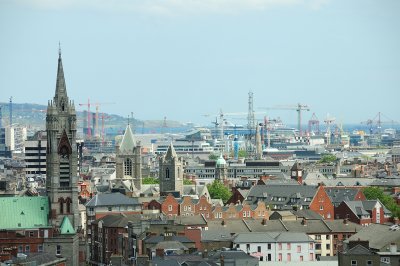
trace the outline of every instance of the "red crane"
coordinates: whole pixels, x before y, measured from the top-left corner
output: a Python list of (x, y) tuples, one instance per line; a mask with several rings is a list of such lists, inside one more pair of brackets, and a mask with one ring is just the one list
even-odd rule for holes
[(100, 105), (111, 104), (116, 104), (114, 103), (97, 103), (99, 102), (94, 103), (90, 103), (90, 99), (88, 97), (88, 103), (81, 103), (78, 105), (82, 106), (86, 106), (88, 107), (87, 112), (87, 137), (90, 138), (92, 137), (92, 129), (90, 125), (91, 117), (90, 106), (92, 105), (96, 106), (95, 123), (95, 135), (99, 135), (98, 125), (99, 119), (99, 107)]

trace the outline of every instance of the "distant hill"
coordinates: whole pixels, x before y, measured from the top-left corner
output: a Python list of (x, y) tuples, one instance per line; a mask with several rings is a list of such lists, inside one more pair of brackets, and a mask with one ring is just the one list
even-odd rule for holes
[[(13, 103), (13, 124), (25, 125), (29, 128), (38, 129), (45, 129), (45, 121), (46, 115), (47, 105), (43, 105), (30, 103)], [(127, 118), (119, 115), (104, 113), (105, 117), (107, 117), (104, 122), (106, 128), (125, 128), (127, 123)], [(137, 126), (135, 127), (156, 128), (162, 128), (164, 121), (162, 120), (147, 120), (143, 121), (134, 119), (132, 124)], [(0, 102), (0, 106), (2, 107), (2, 125), (4, 126), (9, 124), (9, 102)], [(87, 120), (86, 115), (84, 118), (84, 113), (81, 111), (77, 111), (78, 123), (78, 127), (83, 128), (83, 121)], [(175, 121), (167, 121), (167, 127), (182, 127), (182, 123)], [(101, 127), (102, 122), (100, 114), (99, 117), (99, 127)]]

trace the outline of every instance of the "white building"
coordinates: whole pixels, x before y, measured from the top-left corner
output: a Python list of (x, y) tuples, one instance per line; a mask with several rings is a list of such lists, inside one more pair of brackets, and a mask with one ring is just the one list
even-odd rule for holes
[(315, 261), (315, 245), (314, 240), (304, 233), (290, 232), (274, 232), (262, 233), (256, 232), (258, 233), (241, 233), (236, 236), (233, 241), (234, 247), (238, 248), (251, 255), (259, 258), (260, 261), (287, 262)]

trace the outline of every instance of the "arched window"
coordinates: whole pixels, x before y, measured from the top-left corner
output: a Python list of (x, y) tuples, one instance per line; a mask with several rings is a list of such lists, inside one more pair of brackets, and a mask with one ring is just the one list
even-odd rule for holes
[(170, 173), (169, 168), (166, 168), (166, 171), (165, 178), (168, 179), (170, 178)]
[(64, 202), (65, 202), (63, 198), (61, 196), (61, 199), (60, 197), (58, 201), (60, 205), (60, 214), (63, 214), (64, 212)]
[(132, 176), (132, 163), (131, 159), (127, 158), (126, 157), (124, 164), (124, 175), (131, 176)]
[(66, 213), (71, 213), (71, 206), (72, 200), (69, 198), (67, 198), (65, 202), (66, 202)]

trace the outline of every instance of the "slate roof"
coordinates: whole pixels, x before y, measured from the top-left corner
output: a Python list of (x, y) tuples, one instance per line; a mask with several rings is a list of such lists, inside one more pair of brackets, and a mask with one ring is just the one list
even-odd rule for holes
[(110, 206), (133, 205), (140, 205), (140, 204), (136, 198), (130, 198), (120, 193), (103, 193), (101, 194), (97, 194), (84, 206), (89, 207)]
[(371, 186), (378, 186), (391, 187), (400, 186), (400, 178), (383, 178), (381, 179), (377, 179), (373, 181), (370, 185)]
[[(166, 241), (165, 240), (164, 236), (151, 236), (147, 238), (143, 241), (147, 244), (156, 244), (162, 242)], [(194, 241), (193, 241), (188, 238), (184, 236), (172, 236), (170, 241), (174, 241), (182, 243), (194, 243)]]
[(204, 242), (212, 242), (227, 241), (231, 241), (233, 238), (234, 233), (231, 233), (230, 230), (229, 230), (225, 228), (220, 228), (216, 229), (212, 228), (213, 229), (203, 230), (201, 232), (201, 241)]
[(236, 233), (245, 232), (250, 232), (250, 231), (246, 224), (243, 220), (235, 219), (231, 219), (233, 220), (225, 220), (224, 219), (223, 224), (221, 220), (209, 220), (208, 223), (208, 230), (212, 230), (216, 231), (220, 230), (224, 230), (234, 234)]
[[(317, 187), (310, 186), (294, 185), (257, 185), (252, 187), (245, 201), (245, 202), (250, 204), (258, 202), (260, 200), (264, 201), (268, 205), (276, 205), (281, 207), (287, 207), (287, 209), (291, 209), (290, 206), (295, 205), (307, 206), (309, 205), (317, 190)], [(291, 201), (291, 199), (296, 199), (295, 201)], [(283, 200), (279, 200), (280, 197)]]
[(131, 221), (133, 222), (141, 220), (141, 215), (139, 214), (123, 215), (125, 214), (110, 214), (112, 215), (107, 215), (92, 222), (93, 224), (97, 224), (101, 221), (103, 222), (105, 226), (109, 227), (113, 227), (120, 228), (127, 226), (128, 222)]
[(207, 223), (207, 222), (202, 215), (195, 215), (193, 216), (179, 216), (175, 217), (174, 222), (175, 220), (175, 224), (186, 225), (206, 225)]
[(345, 253), (343, 254), (360, 255), (370, 255), (374, 254), (374, 253), (365, 247), (359, 244), (348, 250), (342, 253)]
[(371, 224), (367, 227), (363, 227), (359, 232), (352, 236), (344, 242), (352, 241), (360, 239), (360, 240), (369, 241), (370, 248), (381, 251), (386, 251), (386, 247), (392, 243), (400, 243), (400, 230), (396, 230), (394, 231), (390, 230), (390, 226), (379, 224)]
[[(37, 196), (39, 197), (0, 197), (1, 214), (4, 219), (0, 219), (0, 229), (21, 229), (38, 228), (49, 227), (48, 219), (49, 209), (49, 202), (48, 197)], [(7, 217), (6, 219), (3, 217)]]
[(378, 200), (367, 200), (365, 201), (345, 201), (345, 204), (350, 208), (352, 212), (358, 216), (367, 215), (365, 216), (370, 216), (370, 213), (378, 201), (382, 205), (384, 210), (384, 214), (389, 215), (392, 213)]
[(299, 218), (304, 218), (308, 220), (322, 220), (323, 218), (321, 215), (314, 211), (309, 209), (303, 209), (299, 210), (296, 211), (294, 210), (289, 211), (294, 215)]
[(357, 193), (359, 192), (360, 188), (348, 187), (328, 187), (330, 188), (325, 188), (326, 193), (327, 193), (331, 200), (331, 201), (335, 206), (335, 204), (339, 204), (344, 201), (352, 201), (354, 200)]

